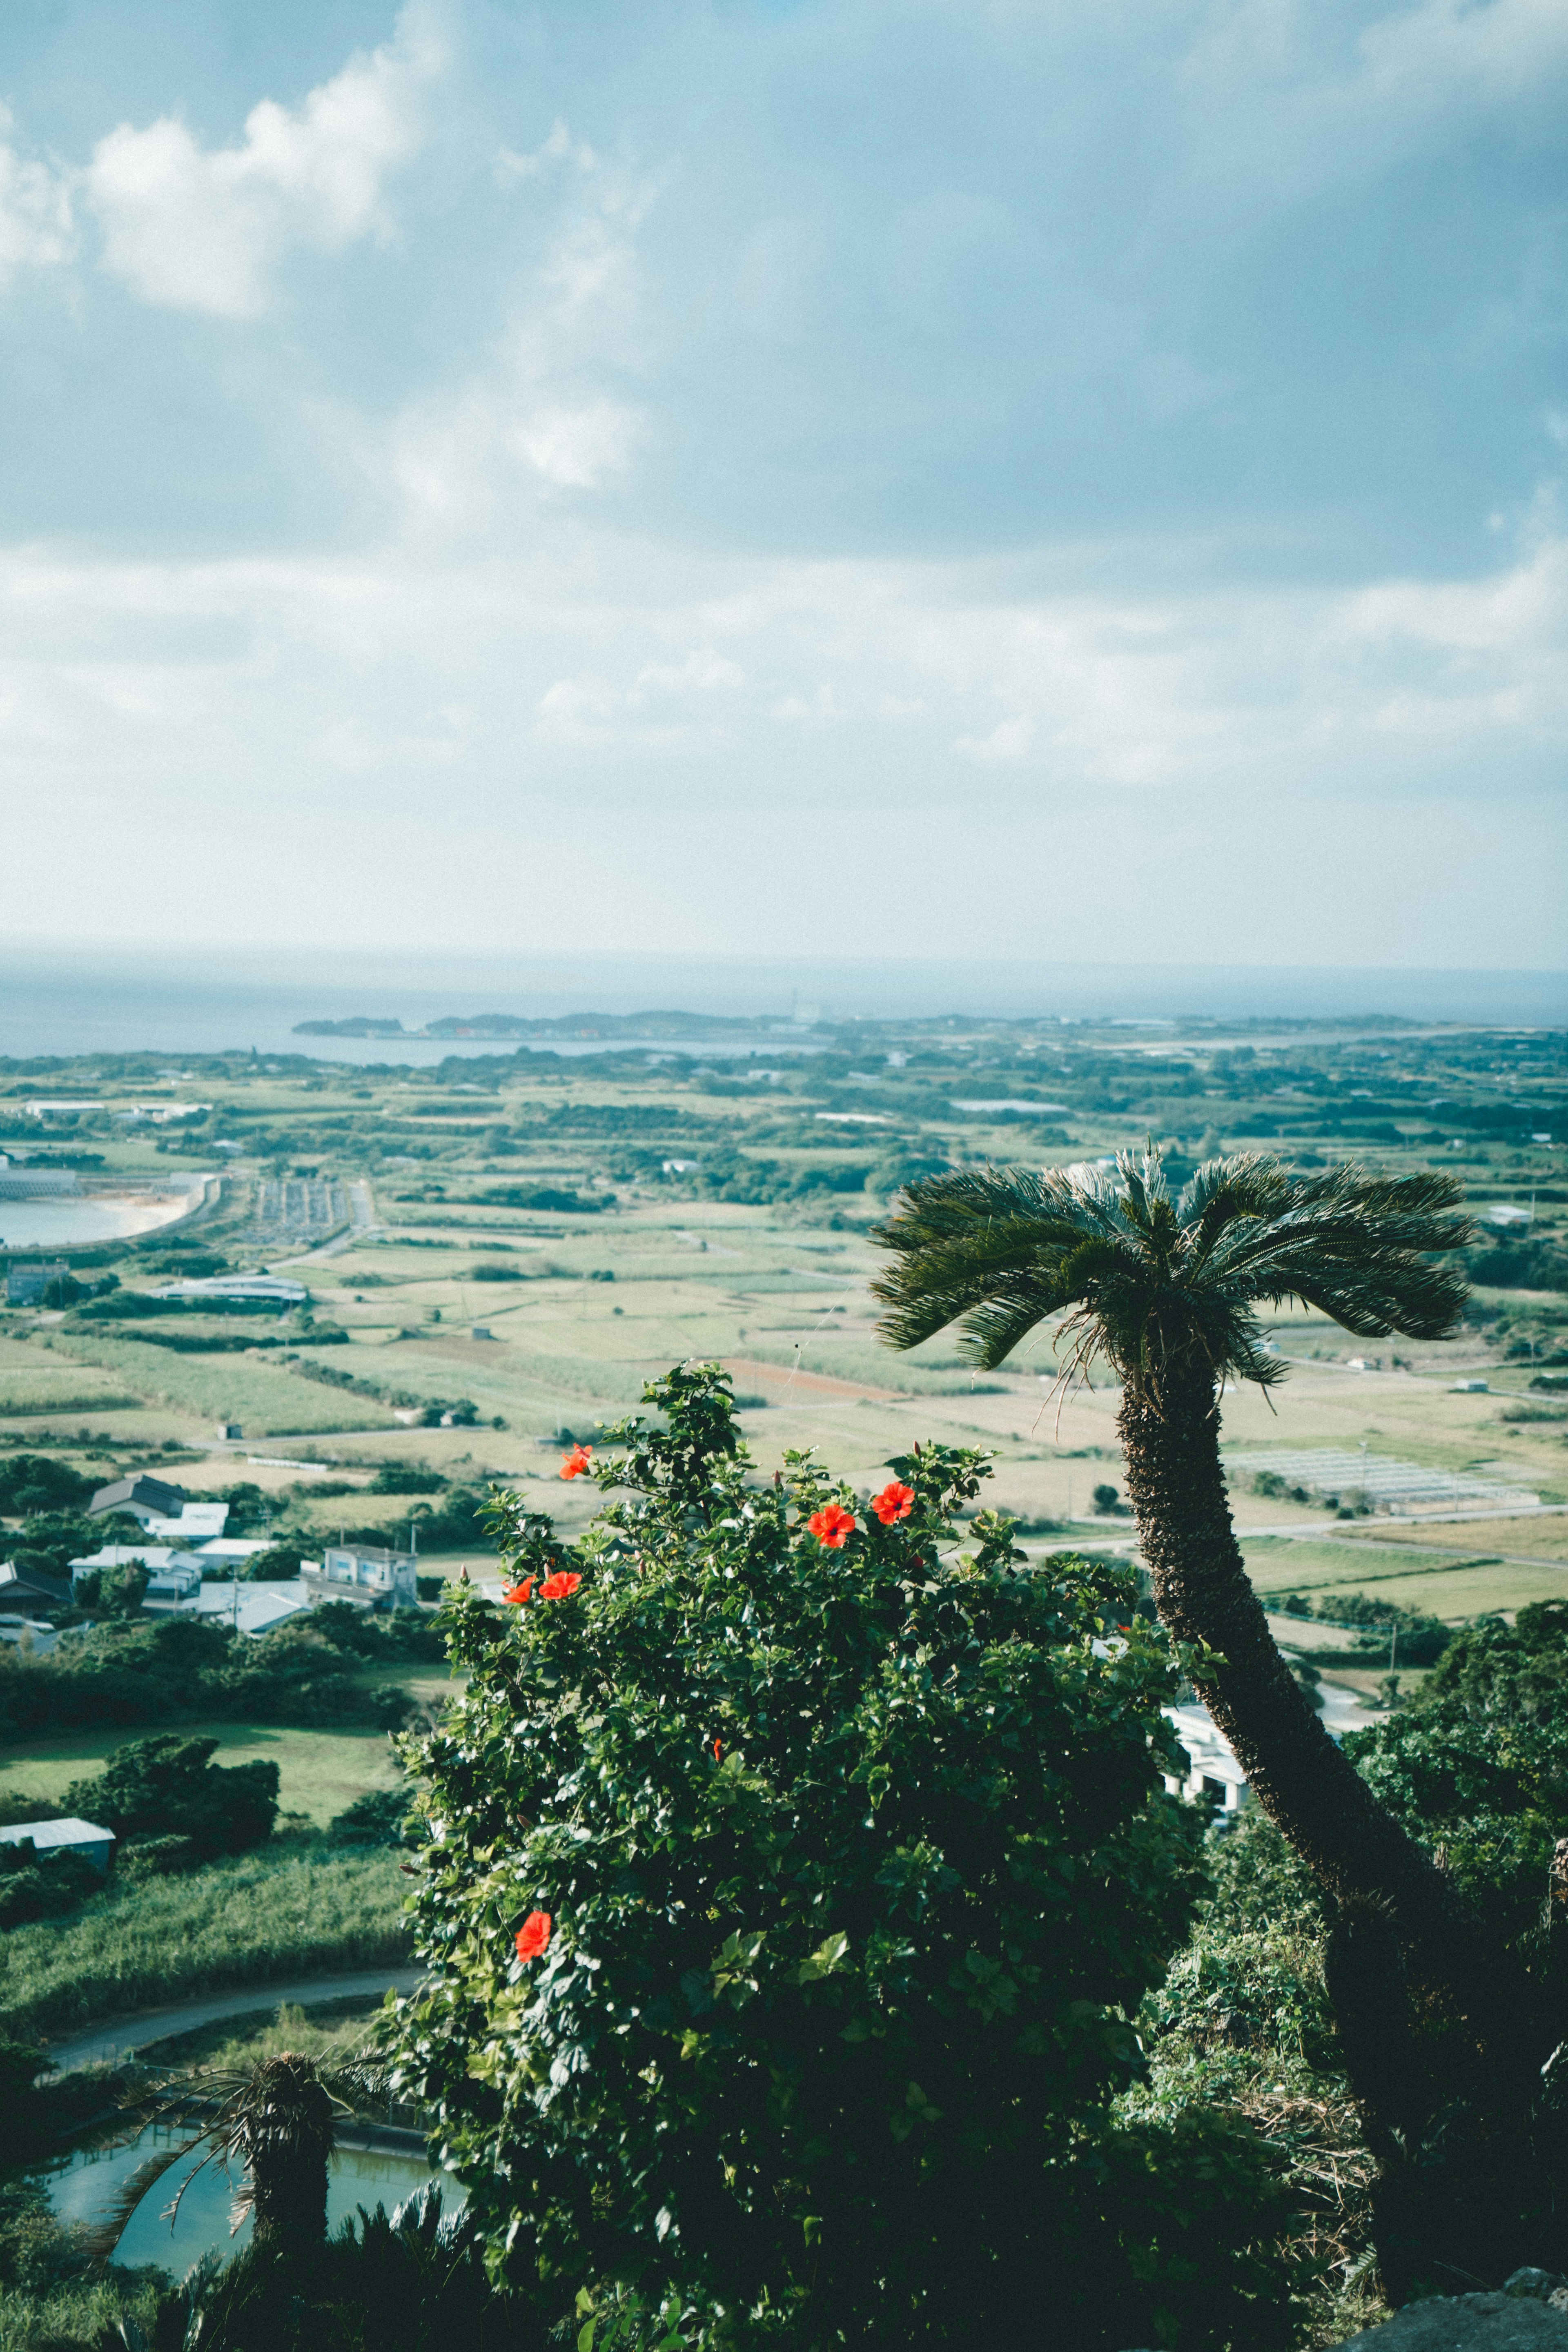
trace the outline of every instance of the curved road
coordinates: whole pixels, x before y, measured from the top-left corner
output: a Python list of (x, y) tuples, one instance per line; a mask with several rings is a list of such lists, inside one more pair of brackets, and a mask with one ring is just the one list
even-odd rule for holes
[(147, 2045), (229, 2017), (289, 2005), (305, 2007), (359, 1995), (413, 1991), (422, 1980), (422, 1972), (416, 1969), (381, 1969), (232, 1988), (223, 1993), (166, 2008), (115, 2018), (47, 2046), (59, 2072), (129, 2055)]

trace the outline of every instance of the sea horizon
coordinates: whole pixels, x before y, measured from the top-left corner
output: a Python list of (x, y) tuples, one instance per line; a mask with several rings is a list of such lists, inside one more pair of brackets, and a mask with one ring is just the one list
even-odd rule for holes
[[(669, 954), (459, 955), (145, 946), (16, 940), (0, 943), (0, 1058), (18, 1060), (109, 1053), (283, 1053), (366, 1064), (509, 1050), (506, 1039), (345, 1038), (296, 1034), (303, 1021), (397, 1020), (411, 1033), (431, 1022), (497, 1014), (524, 1019), (678, 1011), (714, 1018), (752, 1017), (806, 1031), (817, 1020), (1046, 1019), (1152, 1026), (1195, 1022), (1404, 1022), (1532, 1027), (1568, 1027), (1568, 972), (1387, 967), (1015, 963), (930, 960), (781, 960)], [(604, 1050), (604, 1041), (558, 1041), (562, 1052)]]

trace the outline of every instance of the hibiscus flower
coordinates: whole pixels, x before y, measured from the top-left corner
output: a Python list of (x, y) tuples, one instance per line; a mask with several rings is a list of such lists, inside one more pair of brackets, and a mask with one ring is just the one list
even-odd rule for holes
[(581, 1574), (574, 1572), (556, 1571), (544, 1580), (540, 1589), (541, 1600), (554, 1600), (572, 1596), (579, 1588), (583, 1580)]
[(578, 1443), (563, 1457), (559, 1473), (561, 1478), (569, 1480), (584, 1474), (589, 1468), (593, 1449)]
[(826, 1549), (836, 1549), (843, 1548), (849, 1534), (856, 1530), (857, 1523), (854, 1514), (837, 1504), (830, 1504), (812, 1515), (807, 1522), (809, 1531)]
[(915, 1498), (913, 1489), (894, 1479), (871, 1500), (871, 1508), (884, 1526), (889, 1526), (910, 1517)]
[(511, 1588), (503, 1588), (502, 1599), (508, 1603), (525, 1604), (530, 1601), (535, 1579), (531, 1577)]
[(526, 1963), (543, 1955), (551, 1940), (552, 1928), (552, 1915), (536, 1908), (529, 1915), (516, 1937), (516, 1948), (519, 1960)]

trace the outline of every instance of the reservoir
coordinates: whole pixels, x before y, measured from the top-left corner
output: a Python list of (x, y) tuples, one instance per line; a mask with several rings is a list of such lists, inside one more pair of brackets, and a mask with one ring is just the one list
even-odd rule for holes
[(179, 1175), (148, 1186), (119, 1186), (107, 1182), (98, 1191), (85, 1179), (79, 1190), (27, 1195), (13, 1190), (16, 1180), (25, 1178), (25, 1167), (0, 1171), (0, 1248), (9, 1251), (75, 1248), (145, 1234), (184, 1220), (199, 1204), (212, 1180), (201, 1174)]
[[(230, 2206), (244, 2175), (227, 2172), (216, 2160), (203, 2167), (185, 2189), (173, 2231), (166, 2211), (204, 2151), (198, 2147), (170, 2164), (135, 2202), (113, 2248), (113, 2260), (129, 2266), (155, 2263), (178, 2278), (210, 2248), (227, 2256), (248, 2243), (252, 2226), (248, 2216), (231, 2239)], [(101, 2226), (132, 2189), (135, 2173), (161, 2152), (184, 2146), (190, 2136), (163, 2126), (148, 2126), (130, 2143), (75, 2154), (49, 2182), (50, 2202), (59, 2221)], [(444, 2212), (455, 2215), (466, 2201), (462, 2186), (415, 2155), (347, 2147), (335, 2149), (329, 2167), (328, 2234), (362, 2205), (373, 2211), (379, 2201), (390, 2212), (413, 2192), (434, 2180), (441, 2189)]]

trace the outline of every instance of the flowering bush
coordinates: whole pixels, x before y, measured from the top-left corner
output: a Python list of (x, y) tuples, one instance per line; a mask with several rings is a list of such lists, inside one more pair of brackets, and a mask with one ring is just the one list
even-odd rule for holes
[(1260, 2314), (1279, 2327), (1278, 2274), (1247, 2247), (1262, 2190), (1251, 2145), (1233, 2133), (1117, 2131), (1107, 2109), (1141, 2063), (1129, 2016), (1179, 1941), (1197, 1883), (1197, 1818), (1161, 1793), (1173, 1670), (1163, 1642), (1133, 1622), (1129, 1573), (1066, 1558), (1027, 1568), (995, 1515), (977, 1516), (960, 1551), (952, 1515), (987, 1475), (982, 1455), (931, 1446), (905, 1456), (867, 1515), (804, 1454), (770, 1485), (752, 1476), (721, 1370), (683, 1366), (648, 1390), (662, 1423), (623, 1423), (583, 1475), (618, 1493), (573, 1549), (513, 1497), (498, 1498), (511, 1607), (457, 1588), (447, 1610), (452, 1656), (471, 1680), (443, 1727), (404, 1750), (425, 1781), (431, 1837), (414, 1907), (428, 1985), (400, 2010), (400, 2081), (438, 2110), (441, 2153), (465, 2180), (497, 2273), (541, 2294), (552, 2312), (616, 2310), (618, 2341), (745, 2347), (1002, 2343), (1242, 2345)]

